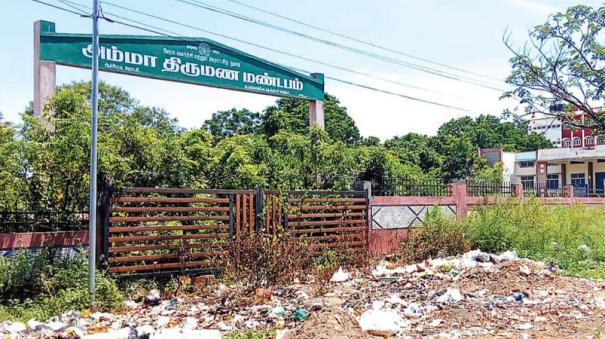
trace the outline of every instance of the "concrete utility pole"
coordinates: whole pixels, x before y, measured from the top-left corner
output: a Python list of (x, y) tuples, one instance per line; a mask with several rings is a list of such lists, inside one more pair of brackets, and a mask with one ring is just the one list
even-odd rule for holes
[[(34, 116), (42, 119), (43, 109), (50, 99), (56, 92), (56, 62), (42, 61), (40, 55), (40, 34), (43, 29), (54, 31), (54, 26), (43, 25), (41, 21), (36, 21), (34, 24), (34, 95), (33, 110)], [(47, 121), (43, 120), (46, 127), (50, 130), (54, 130), (54, 126)]]
[(92, 91), (91, 95), (92, 101), (91, 138), (90, 167), (89, 214), (89, 287), (92, 301), (94, 301), (95, 297), (95, 279), (96, 257), (96, 224), (97, 190), (97, 154), (98, 106), (98, 84), (99, 62), (99, 35), (98, 30), (99, 8), (99, 0), (93, 0), (92, 27), (92, 43), (93, 47), (92, 56)]

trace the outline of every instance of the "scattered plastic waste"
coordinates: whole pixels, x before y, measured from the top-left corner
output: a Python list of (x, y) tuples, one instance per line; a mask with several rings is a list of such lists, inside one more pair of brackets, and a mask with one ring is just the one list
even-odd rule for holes
[(309, 314), (304, 308), (300, 308), (294, 313), (294, 317), (295, 321), (299, 322), (300, 321), (304, 321), (308, 319), (309, 315)]
[(283, 307), (279, 306), (276, 307), (270, 310), (269, 315), (270, 318), (283, 319), (285, 316), (285, 310)]
[(421, 306), (419, 304), (415, 303), (411, 303), (405, 308), (404, 312), (403, 312), (405, 316), (412, 318), (418, 318), (423, 317), (424, 313)]
[(516, 292), (512, 294), (514, 295), (513, 296), (514, 300), (519, 301), (523, 301), (525, 299), (526, 295), (525, 293), (521, 292)]
[(442, 294), (437, 297), (436, 302), (440, 303), (453, 304), (457, 303), (463, 299), (463, 297), (459, 290), (457, 289), (451, 288), (447, 288)]
[(350, 279), (350, 274), (342, 269), (342, 267), (340, 267), (332, 276), (330, 280), (331, 282), (338, 283), (344, 282)]
[(395, 311), (391, 310), (382, 310), (374, 308), (364, 312), (359, 319), (359, 325), (363, 331), (382, 331), (396, 333), (400, 331), (406, 325), (406, 321)]
[(149, 294), (146, 296), (144, 300), (145, 304), (149, 305), (150, 306), (155, 306), (159, 305), (161, 301), (161, 297), (159, 291), (155, 290), (151, 290)]
[(475, 250), (456, 257), (430, 259), (416, 264), (398, 266), (383, 261), (367, 276), (362, 271), (348, 272), (341, 268), (333, 274), (331, 281), (348, 283), (330, 285), (328, 292), (319, 293), (319, 283), (302, 279), (296, 284), (271, 288), (271, 298), (259, 298), (254, 290), (246, 290), (240, 285), (219, 285), (213, 290), (200, 295), (161, 298), (159, 291), (151, 291), (141, 300), (125, 300), (123, 313), (87, 312), (70, 311), (45, 321), (0, 322), (0, 338), (77, 338), (84, 337), (96, 339), (191, 338), (219, 338), (237, 330), (260, 328), (276, 329), (282, 339), (293, 339), (301, 329), (330, 337), (363, 337), (369, 334), (382, 337), (520, 337), (549, 336), (572, 337), (591, 335), (592, 326), (605, 319), (605, 283), (596, 281), (557, 276), (558, 266), (519, 258), (513, 251), (495, 255)]

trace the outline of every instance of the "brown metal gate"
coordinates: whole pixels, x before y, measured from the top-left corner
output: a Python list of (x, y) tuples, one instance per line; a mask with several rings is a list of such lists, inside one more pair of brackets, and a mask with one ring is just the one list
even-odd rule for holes
[(367, 255), (368, 233), (368, 197), (364, 191), (345, 191), (341, 192), (323, 191), (303, 191), (227, 190), (165, 188), (108, 188), (103, 200), (103, 251), (108, 272), (113, 274), (148, 275), (194, 272), (214, 272), (220, 269), (236, 248), (241, 238), (255, 231), (260, 231), (275, 235), (282, 231), (309, 242), (314, 253), (320, 253), (328, 249), (338, 251), (346, 249), (363, 255)]

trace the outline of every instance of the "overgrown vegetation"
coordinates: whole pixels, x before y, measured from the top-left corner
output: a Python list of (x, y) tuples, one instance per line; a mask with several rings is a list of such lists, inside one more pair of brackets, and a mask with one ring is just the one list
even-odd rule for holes
[(271, 287), (280, 284), (289, 284), (297, 278), (301, 278), (311, 259), (309, 252), (309, 246), (296, 238), (283, 234), (276, 237), (259, 232), (251, 234), (242, 234), (234, 250), (233, 260), (229, 261), (226, 270), (226, 278), (236, 281), (251, 289)]
[(538, 199), (532, 199), (524, 202), (512, 201), (498, 205), (480, 207), (466, 219), (456, 220), (445, 216), (435, 209), (431, 212), (426, 221), (426, 226), (413, 231), (408, 242), (402, 244), (402, 259), (409, 261), (420, 260), (441, 255), (452, 255), (459, 254), (471, 248), (477, 248), (487, 252), (497, 253), (512, 249), (521, 256), (558, 265), (566, 274), (591, 278), (605, 278), (605, 210), (601, 207), (589, 207), (581, 205), (565, 206), (552, 206), (541, 204)]
[(82, 310), (87, 309), (104, 311), (121, 309), (123, 300), (122, 295), (114, 281), (97, 272), (97, 293), (100, 297), (91, 302), (88, 287), (88, 261), (84, 253), (60, 254), (55, 250), (46, 248), (35, 252), (24, 250), (19, 250), (11, 256), (0, 257), (0, 321), (10, 319), (28, 320), (35, 319), (43, 321), (52, 316), (57, 315), (69, 310)]
[[(412, 133), (381, 142), (376, 138), (362, 138), (357, 127), (337, 98), (327, 94), (325, 101), (326, 131), (308, 127), (308, 102), (297, 99), (280, 99), (261, 113), (234, 109), (216, 113), (199, 128), (183, 129), (164, 109), (142, 106), (123, 89), (100, 83), (99, 150), (98, 167), (104, 178), (120, 186), (235, 188), (239, 189), (260, 187), (286, 189), (349, 189), (356, 179), (369, 180), (379, 183), (392, 178), (405, 177), (415, 180), (436, 179), (447, 181), (472, 177), (501, 177), (499, 172), (493, 176), (475, 150), (480, 147), (501, 147), (513, 151), (531, 150), (551, 145), (541, 135), (529, 134), (525, 122), (505, 122), (494, 116), (466, 117), (455, 119), (443, 125), (435, 137)], [(61, 87), (47, 107), (45, 115), (56, 127), (52, 133), (37, 119), (30, 115), (31, 108), (24, 113), (22, 124), (13, 125), (0, 119), (0, 192), (0, 210), (42, 210), (77, 211), (86, 208), (88, 200), (89, 108), (90, 83), (75, 83)]]
[(229, 339), (271, 339), (276, 338), (276, 331), (274, 330), (247, 329), (246, 329), (242, 330), (237, 330), (230, 333), (226, 338)]
[(430, 258), (453, 256), (467, 251), (471, 249), (472, 243), (466, 235), (466, 227), (465, 223), (445, 215), (438, 207), (428, 209), (425, 221), (425, 225), (419, 229), (415, 229), (410, 232), (408, 240), (401, 243), (401, 250), (397, 255), (405, 262), (418, 262)]

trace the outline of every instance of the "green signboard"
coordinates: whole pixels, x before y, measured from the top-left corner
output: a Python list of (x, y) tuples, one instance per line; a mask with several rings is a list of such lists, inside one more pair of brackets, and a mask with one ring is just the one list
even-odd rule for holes
[[(324, 100), (324, 80), (322, 74), (314, 74), (312, 77), (266, 61), (205, 38), (182, 38), (118, 35), (100, 35), (100, 57), (99, 64), (101, 70), (144, 77), (202, 85), (279, 96), (294, 97), (312, 100)], [(42, 22), (40, 37), (40, 60), (51, 61), (62, 65), (91, 68), (92, 42), (91, 35), (56, 33), (54, 23)]]

